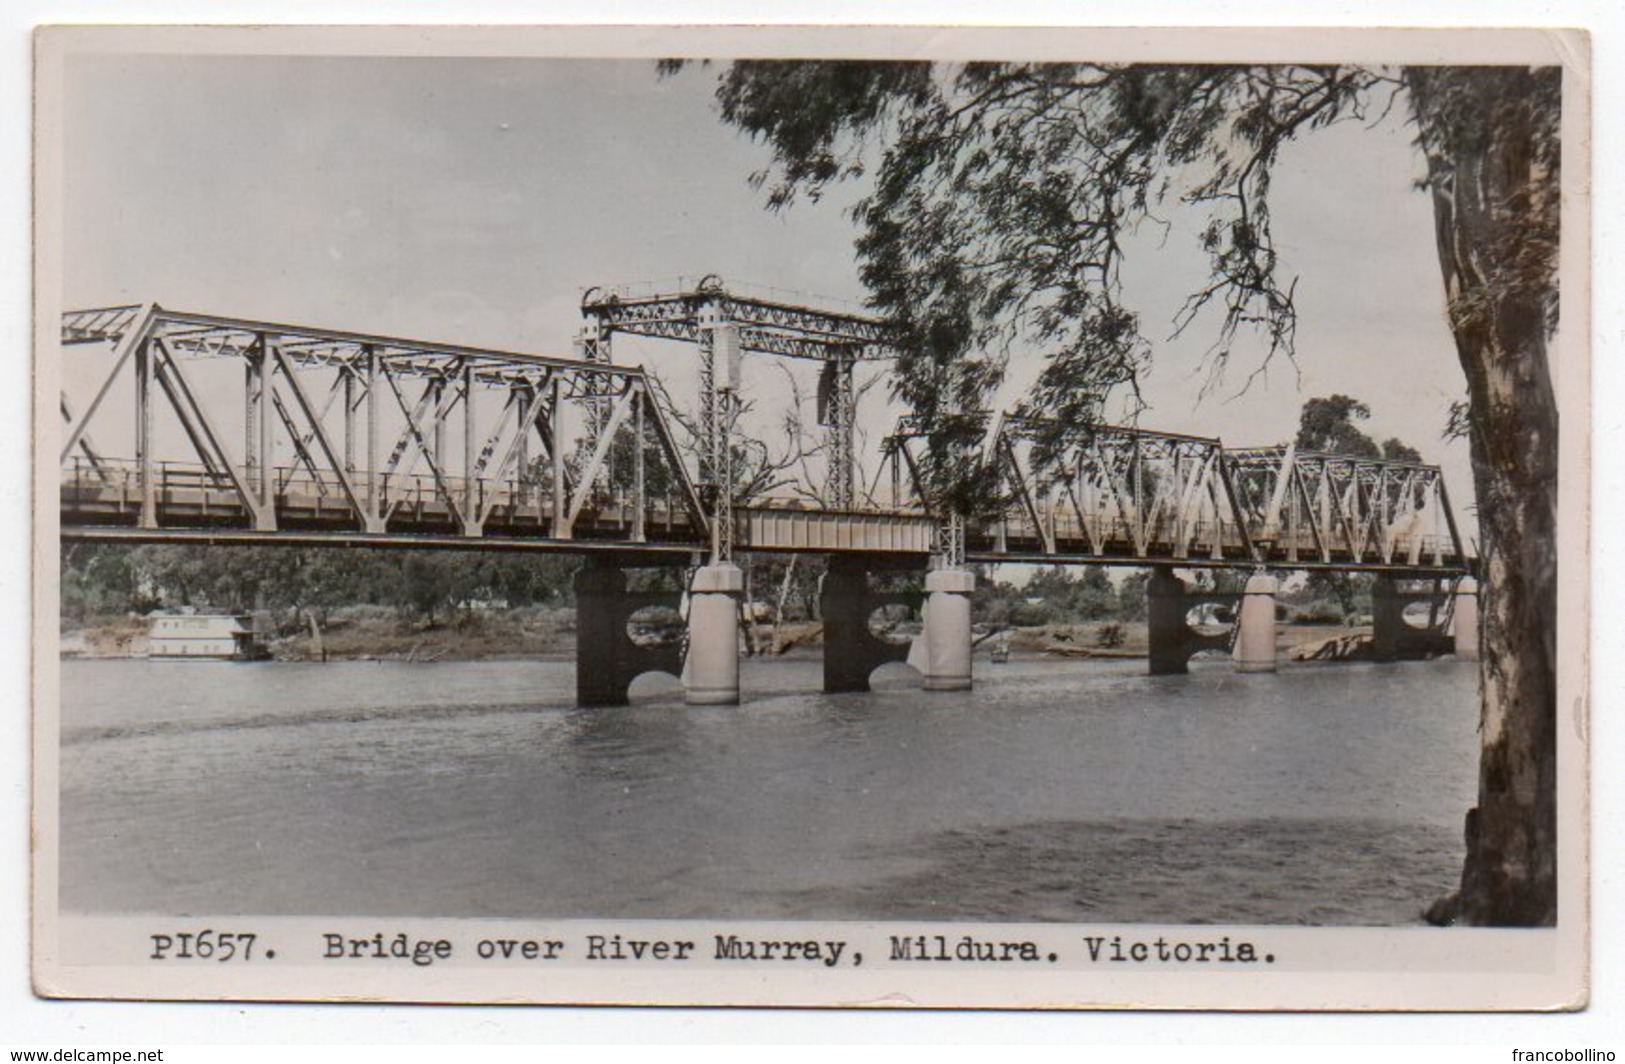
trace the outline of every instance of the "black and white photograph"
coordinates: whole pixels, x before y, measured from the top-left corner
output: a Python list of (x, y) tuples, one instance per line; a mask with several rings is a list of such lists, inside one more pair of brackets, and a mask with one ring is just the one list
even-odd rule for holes
[(1586, 36), (1558, 31), (405, 30), (46, 26), (35, 44), (35, 987), (42, 996), (777, 1005), (1569, 1010), (1586, 1004), (1589, 325)]

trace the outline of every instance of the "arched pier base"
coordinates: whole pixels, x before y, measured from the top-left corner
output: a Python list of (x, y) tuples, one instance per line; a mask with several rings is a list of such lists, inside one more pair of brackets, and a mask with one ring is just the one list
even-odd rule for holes
[(1187, 619), (1191, 609), (1204, 603), (1221, 603), (1234, 606), (1243, 596), (1233, 593), (1187, 591), (1186, 585), (1168, 567), (1155, 567), (1146, 585), (1149, 652), (1149, 674), (1154, 675), (1187, 674), (1189, 657), (1202, 650), (1231, 651), (1231, 633), (1207, 634), (1191, 628)]
[[(1419, 660), (1452, 652), (1455, 648), (1454, 640), (1447, 630), (1446, 593), (1440, 581), (1412, 582), (1407, 587), (1391, 577), (1381, 576), (1374, 581), (1371, 592), (1373, 628), (1372, 657), (1377, 661)], [(1426, 626), (1415, 627), (1405, 619), (1406, 608), (1418, 603), (1425, 603), (1429, 606)], [(1476, 633), (1476, 618), (1473, 627)]]
[(824, 692), (831, 693), (870, 691), (870, 674), (883, 664), (906, 661), (910, 648), (909, 643), (893, 643), (875, 636), (869, 629), (869, 619), (874, 610), (889, 605), (903, 605), (914, 611), (920, 608), (922, 596), (915, 591), (875, 589), (869, 581), (872, 574), (911, 570), (917, 566), (864, 555), (830, 555), (820, 591), (820, 608), (824, 629), (823, 668)]
[(627, 705), (630, 685), (636, 677), (647, 672), (664, 672), (676, 677), (682, 671), (682, 649), (680, 645), (643, 646), (634, 641), (628, 631), (628, 622), (636, 611), (651, 606), (679, 607), (681, 595), (674, 591), (629, 591), (626, 565), (616, 559), (589, 556), (574, 577), (577, 638), (576, 667), (578, 704), (584, 707)]

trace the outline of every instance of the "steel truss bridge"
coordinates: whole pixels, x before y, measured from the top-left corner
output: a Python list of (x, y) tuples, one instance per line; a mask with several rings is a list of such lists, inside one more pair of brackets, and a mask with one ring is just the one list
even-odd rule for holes
[[(1052, 424), (1016, 415), (995, 417), (977, 462), (989, 473), (1001, 514), (988, 520), (965, 522), (963, 551), (970, 560), (1085, 561), (1108, 559), (1198, 567), (1284, 567), (1444, 573), (1465, 572), (1470, 563), (1438, 466), (1297, 450), (1293, 445), (1228, 449), (1217, 439), (1109, 425), (1093, 425), (1063, 434)], [(905, 417), (886, 444), (893, 505), (921, 505), (924, 436)], [(1034, 457), (1040, 438), (1069, 440), (1041, 467)]]
[[(1033, 452), (1044, 425), (1012, 416), (993, 418), (979, 460), (998, 485), (999, 513), (965, 519), (933, 512), (922, 486), (925, 440), (905, 420), (884, 446), (892, 493), (886, 505), (858, 498), (853, 370), (857, 362), (894, 358), (883, 321), (731, 291), (710, 278), (676, 293), (589, 289), (578, 358), (556, 358), (172, 310), (152, 304), (69, 311), (62, 316), (61, 536), (65, 540), (396, 546), (728, 556), (737, 551), (798, 551), (962, 560), (1254, 568), (1260, 565), (1358, 570), (1417, 577), (1458, 576), (1472, 567), (1438, 467), (1280, 448), (1227, 448), (1215, 439), (1103, 425), (1080, 431), (1058, 460), (1039, 466)], [(748, 353), (820, 361), (818, 404), (831, 465), (822, 505), (731, 498), (740, 359)], [(698, 441), (679, 438), (672, 402), (653, 375), (610, 359), (615, 333), (687, 343), (699, 349)]]

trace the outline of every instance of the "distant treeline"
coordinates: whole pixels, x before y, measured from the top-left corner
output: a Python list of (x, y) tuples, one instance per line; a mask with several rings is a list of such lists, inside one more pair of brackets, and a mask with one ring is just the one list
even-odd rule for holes
[(68, 544), (62, 550), (61, 614), (71, 621), (165, 608), (190, 607), (244, 612), (255, 610), (325, 613), (349, 605), (375, 605), (395, 608), (405, 615), (432, 623), (460, 607), (486, 603), (514, 606), (569, 605), (576, 559), (560, 555), (520, 555), (485, 552), (164, 545), (139, 546)]
[[(61, 611), (64, 622), (83, 623), (102, 618), (176, 607), (283, 613), (291, 620), (303, 612), (324, 620), (332, 610), (363, 605), (391, 607), (407, 619), (433, 625), (467, 608), (572, 607), (572, 578), (581, 561), (563, 554), (281, 547), (67, 544), (62, 549)], [(973, 614), (981, 622), (1022, 627), (1115, 620), (1143, 620), (1147, 571), (1137, 570), (1114, 581), (1101, 566), (1039, 568), (1022, 584), (995, 579), (998, 571), (984, 567), (973, 600)], [(787, 620), (818, 620), (818, 590), (825, 567), (823, 557), (758, 555), (744, 558), (749, 598)], [(1333, 624), (1369, 608), (1368, 580), (1347, 575), (1316, 573), (1284, 598), (1295, 619)], [(682, 586), (683, 569), (635, 571), (632, 586), (676, 590)], [(1195, 574), (1197, 585), (1220, 591), (1239, 591), (1246, 574), (1223, 570)], [(896, 574), (888, 581), (901, 589), (918, 590), (923, 573)]]

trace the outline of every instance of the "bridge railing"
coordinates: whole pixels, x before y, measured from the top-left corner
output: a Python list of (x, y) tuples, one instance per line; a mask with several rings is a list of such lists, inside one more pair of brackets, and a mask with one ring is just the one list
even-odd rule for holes
[[(1058, 511), (1041, 526), (1023, 514), (969, 528), (966, 545), (977, 556), (1092, 558), (1147, 562), (1327, 564), (1313, 532), (1302, 530), (1253, 545), (1252, 555), (1242, 527), (1233, 522), (1195, 522), (1177, 544), (1165, 535), (1136, 544), (1132, 525), (1108, 514), (1081, 522), (1075, 514)], [(764, 499), (738, 509), (741, 547), (773, 551), (864, 551), (921, 555), (933, 549), (936, 519), (919, 509), (829, 509), (782, 499)], [(253, 518), (226, 474), (195, 463), (160, 461), (152, 463), (156, 528), (247, 528)], [(134, 461), (76, 458), (63, 465), (60, 508), (64, 526), (134, 526), (140, 521), (143, 497), (140, 468)], [(645, 506), (641, 523), (627, 492), (593, 491), (570, 531), (571, 538), (632, 538), (637, 527), (650, 541), (683, 542), (703, 538), (680, 499), (655, 496)], [(467, 481), (416, 474), (379, 475), (377, 487), (389, 516), (388, 531), (451, 535), (459, 531), (457, 506), (466, 501)], [(284, 466), (273, 471), (279, 524), (290, 529), (354, 531), (358, 516), (336, 474)], [(545, 481), (510, 478), (476, 481), (473, 497), (484, 517), (484, 533), (495, 537), (546, 538), (555, 536), (551, 490)], [(1403, 534), (1393, 537), (1389, 564), (1464, 566), (1448, 536)], [(1382, 564), (1375, 547), (1359, 558), (1339, 546), (1328, 563), (1354, 566)], [(363, 473), (351, 485), (363, 493), (370, 487)]]
[[(365, 473), (354, 473), (350, 485), (363, 494), (375, 486), (393, 528), (449, 531), (457, 526), (458, 509), (471, 497), (492, 534), (518, 532), (551, 536), (554, 501), (547, 481), (516, 478), (476, 480), (470, 497), (467, 479), (416, 474), (380, 474), (370, 483)], [(248, 525), (253, 517), (227, 474), (196, 463), (157, 461), (150, 464), (157, 524), (161, 527)], [(140, 518), (143, 491), (140, 465), (132, 461), (74, 457), (62, 466), (61, 509), (64, 524), (133, 524)], [(361, 516), (351, 504), (338, 475), (281, 466), (273, 471), (275, 503), (280, 522), (292, 525), (332, 525), (338, 528), (354, 527)], [(636, 524), (636, 508), (630, 491), (597, 490), (591, 493), (574, 523), (573, 533), (591, 535), (595, 529), (625, 532)], [(648, 534), (690, 538), (698, 534), (680, 498), (655, 495), (645, 503), (643, 525)], [(248, 480), (253, 471), (239, 471)]]
[(1247, 540), (1240, 525), (1233, 522), (1194, 521), (1177, 535), (1172, 527), (1156, 532), (1140, 544), (1132, 524), (1114, 515), (1094, 515), (1081, 520), (1073, 513), (1057, 511), (1050, 520), (1035, 522), (1022, 511), (1000, 520), (976, 525), (967, 530), (968, 541), (978, 550), (1002, 553), (1161, 558), (1206, 556), (1223, 559), (1246, 558)]

